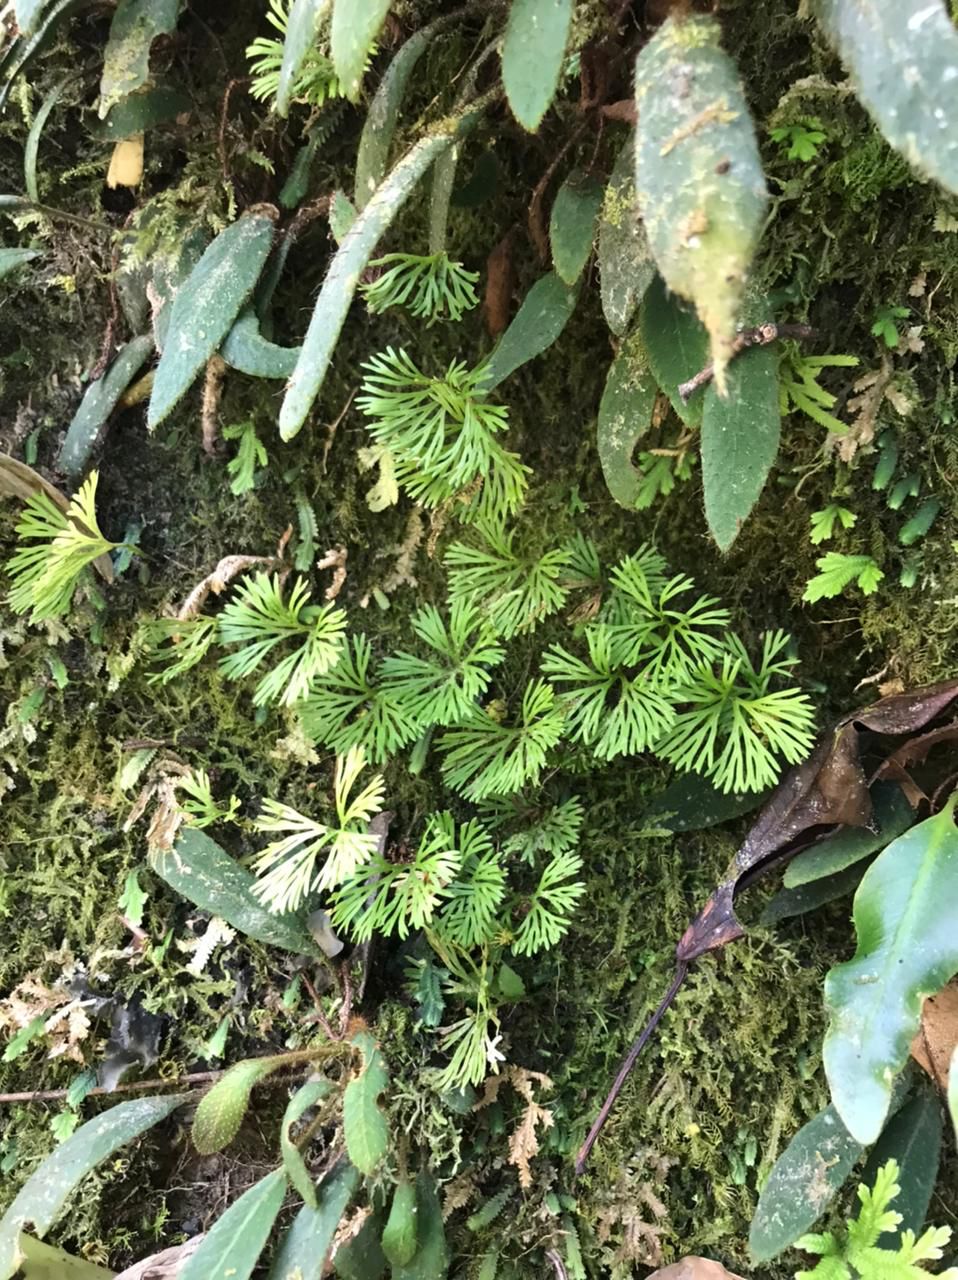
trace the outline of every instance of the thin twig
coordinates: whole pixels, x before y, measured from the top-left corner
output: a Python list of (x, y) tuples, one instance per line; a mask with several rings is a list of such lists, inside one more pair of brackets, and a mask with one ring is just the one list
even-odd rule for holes
[[(733, 341), (730, 356), (730, 360), (750, 347), (767, 345), (781, 338), (806, 339), (814, 333), (813, 329), (807, 325), (779, 325), (769, 322), (739, 332)], [(710, 382), (714, 376), (714, 364), (710, 362), (692, 378), (678, 386), (678, 393), (683, 402), (687, 402), (693, 393)]]
[(563, 1261), (557, 1250), (553, 1249), (548, 1249), (545, 1254), (546, 1258), (552, 1265), (558, 1280), (568, 1280), (568, 1274)]
[[(159, 1078), (120, 1084), (111, 1089), (96, 1087), (90, 1090), (86, 1096), (96, 1096), (114, 1093), (128, 1093), (157, 1088), (175, 1088), (194, 1084), (205, 1083), (217, 1080), (225, 1074), (225, 1070), (220, 1070), (192, 1073), (170, 1080)], [(69, 1090), (65, 1089), (40, 1090), (0, 1094), (0, 1103), (10, 1103), (63, 1100), (67, 1095)]]

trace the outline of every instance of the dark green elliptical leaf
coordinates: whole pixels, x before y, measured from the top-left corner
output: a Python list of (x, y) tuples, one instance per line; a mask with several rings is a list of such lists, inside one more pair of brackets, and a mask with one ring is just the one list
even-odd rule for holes
[(284, 1169), (277, 1169), (256, 1183), (240, 1196), (213, 1225), (178, 1274), (177, 1280), (249, 1280), (281, 1209), (288, 1189)]
[(863, 827), (844, 827), (817, 844), (797, 855), (788, 865), (784, 874), (784, 886), (794, 888), (834, 874), (873, 854), (899, 836), (913, 824), (915, 815), (901, 788), (896, 783), (880, 782), (871, 787), (875, 832)]
[(58, 457), (58, 466), (71, 481), (77, 479), (85, 468), (102, 429), (121, 398), (154, 349), (154, 343), (151, 334), (134, 338), (122, 348), (107, 371), (98, 379), (89, 385), (70, 424)]
[(383, 1230), (381, 1243), (383, 1252), (391, 1266), (405, 1266), (412, 1260), (417, 1248), (417, 1220), (416, 1187), (405, 1175), (401, 1175), (394, 1191), (388, 1218)]
[(943, 0), (816, 0), (814, 8), (823, 27), (852, 76), (858, 95), (889, 143), (904, 155), (909, 162), (953, 192), (958, 192), (958, 116), (952, 108), (958, 74), (958, 32)]
[(756, 137), (735, 64), (721, 48), (719, 23), (711, 17), (668, 16), (636, 59), (636, 189), (655, 264), (671, 290), (692, 301), (709, 334), (718, 391), (725, 392), (725, 371), (736, 331), (747, 271), (764, 222), (767, 195)]
[(352, 1041), (360, 1048), (363, 1061), (361, 1071), (347, 1083), (343, 1098), (343, 1131), (349, 1159), (363, 1173), (371, 1177), (387, 1153), (389, 1142), (389, 1131), (385, 1116), (378, 1103), (379, 1096), (388, 1085), (388, 1077), (383, 1058), (373, 1036), (368, 1032), (357, 1032)]
[(958, 900), (958, 834), (954, 821), (955, 795), (941, 812), (919, 824), (890, 844), (869, 867), (855, 896), (854, 916), (858, 945), (853, 960), (833, 968), (826, 977), (825, 994), (830, 1020), (822, 1054), (833, 1101), (848, 1130), (864, 1145), (876, 1141), (889, 1110), (893, 1081), (907, 1060), (911, 1042), (918, 1029), (923, 998), (940, 990), (958, 971), (958, 930), (955, 926), (955, 904)]
[(530, 132), (536, 131), (558, 88), (573, 9), (573, 0), (512, 0), (502, 48), (502, 76), (509, 104), (517, 120)]
[(644, 226), (639, 216), (635, 185), (634, 154), (634, 134), (630, 135), (618, 155), (604, 193), (598, 232), (598, 259), (602, 309), (610, 330), (619, 337), (624, 334), (634, 313), (656, 273)]
[(421, 1172), (416, 1179), (416, 1230), (418, 1246), (411, 1260), (405, 1265), (394, 1264), (392, 1268), (392, 1280), (444, 1280), (448, 1273), (450, 1258), (435, 1179), (427, 1172)]
[(642, 476), (631, 460), (637, 443), (649, 431), (658, 387), (651, 373), (641, 333), (635, 328), (622, 342), (607, 376), (598, 412), (597, 431), (597, 447), (604, 478), (612, 498), (623, 507), (634, 511)]
[(320, 1076), (306, 1081), (291, 1098), (284, 1114), (281, 1127), (280, 1140), (283, 1162), (290, 1182), (308, 1207), (315, 1209), (318, 1203), (315, 1187), (302, 1155), (291, 1136), (291, 1129), (307, 1111), (331, 1092), (332, 1084), (324, 1077)]
[(603, 188), (596, 180), (580, 173), (573, 173), (560, 187), (551, 210), (549, 233), (554, 269), (566, 284), (573, 285), (582, 273), (591, 253), (597, 217), (603, 201)]
[[(938, 1173), (943, 1132), (942, 1110), (938, 1096), (928, 1080), (920, 1079), (915, 1093), (886, 1125), (878, 1141), (870, 1153), (861, 1177), (862, 1185), (872, 1186), (879, 1169), (890, 1159), (895, 1159), (899, 1168), (898, 1183), (901, 1189), (894, 1202), (894, 1210), (902, 1216), (899, 1231), (912, 1230), (918, 1236), (924, 1225)], [(884, 1246), (890, 1246), (894, 1235), (890, 1234), (878, 1243)]]
[(223, 1149), (231, 1143), (239, 1131), (248, 1108), (252, 1088), (283, 1065), (282, 1057), (273, 1056), (241, 1061), (233, 1065), (202, 1098), (197, 1107), (192, 1127), (192, 1140), (200, 1155), (210, 1155)]
[(177, 291), (172, 303), (165, 343), (155, 376), (148, 414), (148, 427), (151, 431), (170, 413), (212, 355), (216, 353), (240, 311), (255, 287), (272, 245), (276, 212), (269, 206), (259, 206), (255, 211), (247, 213), (218, 235), (205, 251), (193, 271)]
[(688, 426), (697, 427), (701, 425), (704, 405), (704, 391), (696, 391), (686, 404), (678, 394), (678, 387), (701, 370), (708, 361), (708, 339), (704, 328), (690, 308), (671, 295), (661, 277), (655, 275), (642, 300), (640, 315), (641, 332), (653, 374), (678, 415)]
[(549, 272), (532, 286), (487, 363), (483, 391), (492, 391), (517, 369), (546, 350), (558, 339), (574, 310), (578, 297), (578, 286), (568, 286), (553, 272)]

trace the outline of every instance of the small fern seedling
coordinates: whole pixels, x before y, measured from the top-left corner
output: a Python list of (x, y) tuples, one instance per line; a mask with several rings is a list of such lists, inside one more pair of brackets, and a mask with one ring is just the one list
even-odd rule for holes
[[(293, 0), (270, 0), (266, 19), (280, 35), (280, 40), (273, 37), (258, 37), (245, 49), (251, 76), (250, 95), (260, 101), (271, 102), (276, 98)], [(291, 97), (315, 107), (322, 106), (330, 100), (344, 95), (330, 59), (313, 42), (293, 86)]]
[[(334, 779), (334, 798), (337, 822), (335, 826), (320, 823), (277, 801), (267, 800), (254, 824), (256, 831), (279, 836), (254, 857), (252, 867), (258, 878), (252, 893), (273, 912), (280, 913), (296, 910), (313, 891), (329, 891), (356, 875), (358, 869), (373, 857), (378, 847), (378, 836), (367, 829), (371, 820), (381, 810), (386, 786), (381, 775), (376, 775), (355, 795), (351, 794), (367, 762), (361, 749), (353, 748), (344, 756), (337, 757)], [(323, 853), (326, 859), (319, 865)]]
[(404, 307), (412, 316), (425, 318), (430, 326), (443, 317), (455, 322), (480, 302), (474, 286), (479, 279), (479, 273), (466, 270), (463, 264), (450, 260), (445, 251), (429, 255), (393, 253), (374, 260), (369, 265), (373, 268), (386, 268), (376, 281), (362, 286), (370, 312), (378, 314), (392, 307)]
[(230, 490), (235, 496), (240, 496), (254, 488), (258, 472), (268, 466), (268, 455), (265, 447), (257, 436), (255, 426), (251, 420), (242, 423), (228, 425), (223, 428), (222, 434), (224, 439), (238, 441), (236, 455), (227, 462), (227, 473), (231, 477)]
[(480, 605), (496, 633), (506, 639), (534, 629), (543, 619), (562, 607), (570, 589), (568, 582), (571, 570), (567, 548), (556, 548), (537, 557), (521, 555), (514, 550), (514, 532), (495, 525), (481, 524), (478, 529), (485, 545), (477, 545), (458, 542), (449, 547), (443, 561), (450, 571), (448, 581), (449, 598), (452, 603), (472, 601)]
[[(211, 781), (208, 773), (200, 767), (175, 780), (178, 806), (186, 814), (189, 825), (201, 829), (219, 823), (235, 821), (240, 811), (240, 801), (235, 795), (231, 795), (225, 805), (221, 805), (213, 798)], [(181, 791), (185, 795), (185, 799), (180, 796)]]
[(157, 668), (148, 674), (147, 679), (150, 684), (165, 684), (189, 671), (203, 659), (217, 638), (218, 624), (214, 616), (198, 615), (190, 619), (162, 618), (153, 620), (145, 625), (143, 633), (148, 649), (148, 661)]
[(536, 888), (528, 899), (519, 902), (521, 919), (511, 943), (511, 950), (518, 955), (530, 955), (555, 946), (568, 929), (576, 904), (585, 891), (586, 885), (576, 878), (582, 867), (582, 860), (578, 852), (566, 851), (554, 856), (544, 868)]
[(242, 647), (220, 659), (220, 670), (229, 679), (244, 678), (259, 668), (273, 650), (285, 642), (299, 642), (258, 683), (252, 697), (255, 705), (277, 702), (290, 706), (308, 696), (311, 685), (337, 663), (343, 650), (346, 614), (332, 605), (318, 606), (311, 604), (308, 585), (303, 578), (297, 578), (286, 600), (279, 576), (258, 573), (242, 582), (218, 619), (218, 638), (224, 645), (236, 644)]
[(819, 356), (806, 356), (793, 346), (785, 351), (780, 368), (780, 411), (783, 416), (795, 411), (803, 412), (814, 421), (835, 434), (845, 434), (849, 426), (830, 412), (836, 402), (836, 396), (819, 385), (819, 378), (826, 369), (837, 367), (856, 367), (859, 363), (858, 358), (850, 355), (838, 354)]
[(16, 527), (19, 547), (5, 566), (14, 583), (7, 599), (15, 614), (29, 613), (32, 623), (62, 617), (68, 613), (84, 570), (100, 557), (121, 546), (105, 538), (97, 523), (95, 502), (98, 473), (93, 471), (63, 512), (45, 492), (38, 492), (27, 501)]
[(884, 572), (871, 555), (858, 555), (830, 552), (815, 561), (819, 572), (808, 581), (802, 598), (805, 602), (814, 603), (821, 599), (837, 596), (848, 586), (854, 582), (865, 595), (873, 594), (884, 577)]
[(472, 819), (460, 828), (459, 841), (462, 863), (459, 874), (450, 886), (448, 898), (435, 927), (441, 937), (464, 948), (473, 948), (493, 941), (501, 932), (499, 910), (506, 893), (506, 876), (501, 857), (488, 832), (477, 820)]

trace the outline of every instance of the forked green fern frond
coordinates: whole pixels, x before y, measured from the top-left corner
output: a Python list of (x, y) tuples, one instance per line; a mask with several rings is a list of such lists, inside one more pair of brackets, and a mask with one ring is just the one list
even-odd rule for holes
[(584, 816), (583, 802), (577, 797), (571, 797), (561, 803), (542, 808), (531, 804), (521, 796), (503, 799), (491, 799), (481, 803), (480, 808), (485, 824), (492, 830), (498, 830), (507, 825), (517, 829), (503, 840), (502, 851), (530, 864), (540, 852), (555, 855), (573, 848), (577, 845)]
[(478, 305), (479, 299), (473, 287), (479, 278), (479, 273), (469, 271), (460, 263), (453, 261), (444, 251), (429, 255), (393, 253), (374, 260), (369, 265), (373, 268), (387, 268), (378, 279), (361, 287), (370, 311), (377, 314), (393, 307), (404, 307), (412, 316), (426, 318), (430, 326), (444, 317), (457, 323), (465, 312)]
[(441, 937), (464, 948), (472, 948), (492, 941), (500, 931), (499, 910), (506, 893), (506, 876), (501, 857), (484, 827), (474, 818), (461, 826), (459, 836), (459, 845), (462, 861), (459, 875), (450, 885), (448, 898), (435, 927)]
[(447, 551), (443, 561), (450, 571), (448, 582), (450, 600), (454, 602), (479, 601), (497, 635), (506, 638), (534, 629), (544, 618), (557, 611), (565, 601), (569, 591), (568, 578), (571, 572), (567, 548), (555, 548), (538, 557), (520, 555), (514, 549), (514, 533), (499, 526), (482, 524), (476, 528), (485, 545), (454, 543)]
[(150, 684), (165, 684), (190, 670), (202, 660), (217, 638), (217, 619), (211, 616), (199, 615), (190, 619), (162, 618), (151, 621), (144, 627), (144, 635), (148, 648), (148, 661), (157, 668), (148, 674), (147, 679)]
[[(231, 795), (225, 805), (220, 805), (212, 795), (212, 785), (208, 772), (201, 767), (176, 780), (177, 801), (181, 810), (186, 814), (189, 825), (202, 829), (217, 823), (234, 821), (239, 814), (240, 802), (235, 795)], [(185, 799), (178, 793), (184, 793)]]
[[(284, 46), (293, 0), (270, 0), (266, 18), (282, 38), (256, 37), (245, 51), (251, 76), (250, 95), (257, 100), (271, 103), (276, 97), (283, 58)], [(291, 91), (291, 98), (319, 108), (330, 100), (345, 96), (330, 58), (314, 45), (310, 49)]]
[(582, 859), (577, 852), (567, 851), (554, 856), (544, 869), (537, 886), (529, 899), (521, 904), (523, 913), (511, 944), (513, 952), (518, 955), (529, 955), (555, 946), (568, 929), (576, 903), (585, 891), (585, 884), (575, 879), (582, 867)]

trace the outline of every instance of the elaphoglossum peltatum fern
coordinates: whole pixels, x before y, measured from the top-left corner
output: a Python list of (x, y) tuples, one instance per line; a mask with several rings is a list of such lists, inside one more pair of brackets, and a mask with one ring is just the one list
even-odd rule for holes
[[(952, 1233), (949, 1227), (928, 1227), (919, 1238), (911, 1229), (901, 1232), (896, 1248), (878, 1247), (878, 1241), (884, 1234), (896, 1232), (902, 1221), (901, 1215), (889, 1207), (900, 1192), (898, 1163), (892, 1158), (877, 1170), (873, 1189), (863, 1185), (858, 1186), (859, 1212), (857, 1218), (848, 1222), (843, 1240), (833, 1232), (807, 1234), (796, 1241), (795, 1247), (820, 1258), (815, 1267), (798, 1273), (795, 1280), (926, 1280), (929, 1274), (922, 1264), (940, 1261)], [(958, 1267), (951, 1267), (938, 1274), (938, 1280), (958, 1280)]]
[(568, 851), (577, 845), (584, 816), (583, 802), (577, 797), (570, 797), (560, 803), (538, 807), (519, 797), (486, 799), (480, 806), (484, 821), (490, 829), (513, 828), (503, 841), (502, 848), (504, 853), (531, 864), (539, 852), (554, 855)]
[(272, 799), (267, 800), (254, 824), (258, 832), (278, 836), (254, 857), (252, 865), (258, 878), (252, 891), (272, 912), (281, 913), (296, 910), (314, 891), (334, 889), (350, 877), (375, 854), (379, 838), (367, 829), (371, 820), (381, 810), (386, 786), (381, 775), (376, 775), (354, 795), (353, 791), (367, 762), (361, 748), (351, 748), (344, 756), (337, 756), (334, 779), (335, 824), (318, 822)]
[(342, 610), (330, 604), (318, 606), (311, 603), (309, 588), (304, 578), (296, 578), (287, 599), (279, 576), (257, 573), (240, 584), (218, 619), (218, 638), (222, 644), (242, 646), (220, 658), (220, 670), (229, 679), (240, 679), (258, 669), (278, 645), (288, 642), (295, 646), (259, 680), (253, 695), (255, 706), (273, 702), (291, 705), (306, 698), (313, 682), (337, 663), (343, 650), (346, 615)]
[(529, 955), (555, 946), (569, 927), (576, 903), (585, 891), (585, 884), (577, 879), (582, 867), (582, 857), (576, 852), (567, 850), (553, 856), (543, 869), (537, 885), (531, 895), (519, 904), (517, 925), (511, 944), (512, 951), (518, 955)]
[(448, 899), (441, 912), (436, 927), (441, 937), (464, 948), (472, 948), (492, 941), (500, 931), (499, 910), (506, 893), (506, 874), (501, 855), (488, 832), (476, 819), (461, 825), (459, 836), (461, 863), (459, 874), (449, 887)]
[(201, 829), (223, 822), (232, 822), (238, 817), (241, 802), (232, 794), (224, 805), (219, 804), (213, 796), (211, 779), (207, 771), (201, 768), (197, 768), (176, 779), (177, 803), (186, 816), (187, 824)]
[(217, 638), (217, 618), (201, 614), (188, 619), (162, 618), (151, 620), (143, 629), (148, 649), (148, 660), (156, 668), (148, 674), (147, 679), (150, 684), (165, 684), (187, 672), (202, 660)]
[(474, 289), (480, 273), (469, 271), (460, 263), (451, 260), (445, 251), (429, 255), (393, 253), (371, 261), (370, 267), (384, 269), (378, 278), (362, 287), (370, 312), (380, 313), (392, 307), (404, 307), (412, 316), (425, 318), (430, 325), (443, 318), (458, 322), (464, 313), (478, 305), (479, 298)]
[[(280, 35), (280, 39), (264, 36), (255, 38), (246, 50), (251, 78), (250, 93), (255, 99), (271, 102), (276, 97), (283, 58), (284, 46), (293, 0), (270, 0), (266, 19)], [(297, 76), (291, 92), (292, 99), (318, 107), (330, 100), (344, 95), (331, 61), (315, 43), (310, 49)]]
[(452, 602), (473, 601), (482, 607), (496, 633), (506, 639), (533, 629), (544, 619), (561, 608), (568, 594), (569, 553), (566, 547), (555, 548), (537, 556), (519, 554), (514, 548), (515, 533), (501, 526), (482, 523), (476, 529), (482, 540), (481, 544), (456, 542), (447, 549), (444, 562), (449, 570), (449, 597)]
[(101, 556), (107, 554), (119, 545), (105, 538), (98, 525), (95, 507), (98, 473), (93, 471), (63, 512), (46, 493), (38, 492), (27, 501), (16, 527), (19, 546), (5, 566), (14, 583), (7, 599), (16, 614), (29, 613), (33, 622), (63, 617), (69, 612), (75, 593), (85, 569)]

